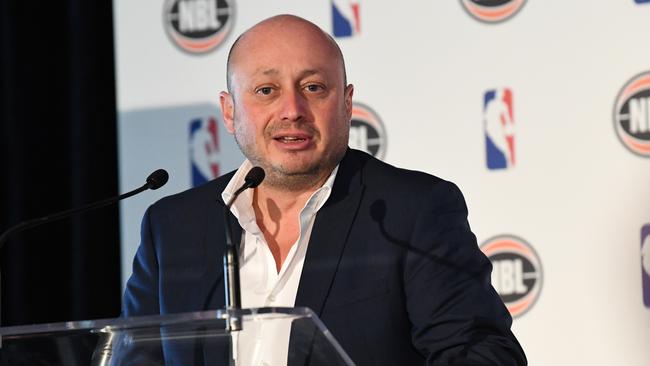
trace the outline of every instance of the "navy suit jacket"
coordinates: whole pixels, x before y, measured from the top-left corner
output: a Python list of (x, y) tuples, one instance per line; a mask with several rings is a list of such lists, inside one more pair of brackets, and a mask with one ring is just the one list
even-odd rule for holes
[[(362, 152), (349, 149), (341, 162), (331, 195), (316, 217), (294, 306), (309, 307), (317, 314), (353, 360), (360, 365), (526, 365), (524, 353), (510, 330), (511, 318), (490, 282), (491, 264), (479, 249), (467, 221), (467, 210), (463, 196), (454, 184), (424, 173), (395, 168)], [(132, 277), (128, 280), (123, 311), (125, 315), (163, 314), (224, 308), (222, 257), (225, 244), (222, 191), (233, 176), (232, 172), (207, 184), (161, 200), (150, 207), (143, 218), (142, 241), (135, 258)], [(235, 231), (234, 242), (239, 243), (242, 229), (230, 214)]]

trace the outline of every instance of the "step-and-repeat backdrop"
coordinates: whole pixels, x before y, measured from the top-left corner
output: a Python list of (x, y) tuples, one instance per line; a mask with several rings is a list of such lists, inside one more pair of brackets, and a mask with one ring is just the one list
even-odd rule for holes
[(413, 0), (409, 1), (253, 0), (114, 0), (114, 11), (119, 123), (120, 185), (122, 192), (141, 185), (147, 174), (157, 168), (166, 168), (172, 177), (165, 188), (129, 199), (121, 205), (123, 282), (130, 276), (132, 259), (139, 242), (139, 222), (147, 206), (160, 197), (188, 189), (236, 168), (243, 159), (232, 138), (222, 127), (217, 94), (225, 88), (225, 65), (228, 48), (240, 33), (262, 19), (281, 13), (293, 13), (315, 22), (335, 38), (345, 54), (349, 81), (355, 85), (355, 103), (349, 145), (369, 152), (394, 165), (428, 172), (458, 183), (467, 198), (471, 224), (482, 248), (494, 263), (493, 283), (514, 317), (513, 329), (523, 345), (532, 365), (650, 365), (650, 91), (650, 0), (590, 1), (541, 0)]

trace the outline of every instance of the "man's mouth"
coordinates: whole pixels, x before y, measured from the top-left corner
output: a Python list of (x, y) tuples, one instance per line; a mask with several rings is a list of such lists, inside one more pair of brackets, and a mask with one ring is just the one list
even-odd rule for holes
[(313, 140), (313, 136), (310, 134), (298, 132), (286, 133), (280, 133), (273, 137), (278, 147), (283, 150), (292, 151), (301, 151), (312, 147)]
[(277, 137), (274, 139), (281, 142), (288, 143), (301, 142), (306, 140), (306, 138), (305, 137), (297, 136), (279, 136), (281, 137)]

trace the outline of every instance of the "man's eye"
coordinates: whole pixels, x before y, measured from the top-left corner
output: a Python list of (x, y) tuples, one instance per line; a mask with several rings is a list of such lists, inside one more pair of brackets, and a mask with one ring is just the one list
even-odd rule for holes
[(267, 95), (271, 94), (272, 90), (272, 88), (270, 87), (264, 87), (257, 89), (257, 91), (256, 91), (258, 94)]
[(315, 84), (310, 84), (306, 86), (306, 89), (311, 92), (317, 92), (321, 90), (323, 90), (323, 88), (321, 85)]

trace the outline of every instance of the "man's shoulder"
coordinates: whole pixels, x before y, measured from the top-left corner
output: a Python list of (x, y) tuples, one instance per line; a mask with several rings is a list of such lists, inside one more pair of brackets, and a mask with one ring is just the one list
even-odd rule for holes
[(450, 183), (441, 178), (423, 171), (413, 170), (397, 167), (374, 157), (364, 152), (358, 150), (350, 149), (348, 158), (356, 162), (361, 172), (364, 185), (371, 187), (383, 187), (392, 189), (427, 190), (433, 186), (442, 183)]

